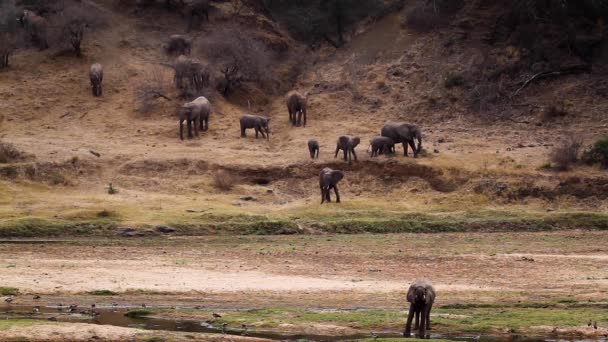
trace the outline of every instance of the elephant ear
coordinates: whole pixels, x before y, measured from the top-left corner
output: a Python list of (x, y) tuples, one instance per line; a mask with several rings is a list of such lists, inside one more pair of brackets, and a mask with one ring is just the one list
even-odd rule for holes
[(413, 303), (414, 303), (415, 299), (415, 294), (414, 287), (410, 287), (408, 290), (407, 295), (406, 297), (408, 302)]
[(335, 183), (336, 183), (341, 180), (342, 180), (344, 176), (343, 172), (339, 171), (335, 171), (332, 173), (332, 177)]

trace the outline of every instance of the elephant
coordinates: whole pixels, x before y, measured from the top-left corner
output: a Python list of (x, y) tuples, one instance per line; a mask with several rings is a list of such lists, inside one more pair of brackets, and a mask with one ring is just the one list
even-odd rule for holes
[(176, 54), (181, 55), (187, 55), (191, 53), (191, 49), (192, 45), (190, 38), (184, 35), (176, 34), (170, 36), (168, 41), (163, 45), (163, 49), (166, 54), (172, 55)]
[(336, 170), (326, 167), (321, 170), (319, 178), (319, 182), (321, 193), (321, 205), (326, 201), (331, 203), (330, 191), (333, 187), (336, 195), (336, 203), (340, 203), (340, 198), (337, 186), (338, 182), (343, 179), (344, 175), (343, 171)]
[(210, 73), (208, 68), (199, 60), (195, 58), (190, 58), (184, 55), (181, 55), (175, 59), (174, 66), (174, 79), (176, 88), (187, 91), (190, 90), (195, 92), (199, 92), (201, 91), (210, 84)]
[(255, 129), (256, 139), (258, 138), (258, 133), (260, 133), (263, 138), (269, 139), (270, 132), (269, 125), (270, 118), (261, 116), (246, 114), (240, 117), (241, 137), (246, 137), (246, 132), (245, 134), (246, 129), (252, 128)]
[(180, 132), (180, 139), (183, 140), (183, 121), (187, 121), (188, 133), (188, 137), (192, 139), (191, 129), (193, 123), (195, 133), (198, 137), (199, 128), (202, 131), (207, 131), (209, 128), (209, 118), (211, 110), (211, 104), (205, 97), (201, 96), (194, 100), (183, 105), (179, 110)]
[(22, 13), (17, 19), (17, 20), (29, 35), (32, 42), (38, 46), (42, 50), (49, 48), (47, 37), (49, 23), (46, 19), (36, 14), (35, 12), (25, 9)]
[(355, 152), (355, 148), (360, 142), (360, 138), (346, 135), (338, 137), (337, 144), (335, 154), (335, 159), (337, 157), (339, 150), (343, 150), (344, 154), (344, 161), (348, 161), (350, 163), (353, 156), (356, 162), (358, 160)]
[(92, 89), (92, 95), (98, 97), (102, 95), (103, 68), (102, 64), (96, 63), (90, 67), (89, 77), (90, 75), (90, 81)]
[(297, 126), (299, 127), (302, 123), (302, 116), (303, 118), (303, 127), (307, 126), (306, 125), (307, 115), (307, 96), (303, 95), (296, 91), (292, 89), (287, 95), (286, 101), (289, 114), (289, 119), (293, 126)]
[(195, 21), (196, 16), (201, 23), (205, 18), (209, 22), (210, 0), (182, 0), (182, 16), (188, 20), (187, 28), (187, 32), (189, 32), (193, 29)]
[(418, 329), (420, 338), (424, 338), (425, 334), (425, 330), (431, 330), (430, 318), (430, 314), (436, 295), (435, 291), (431, 283), (424, 281), (417, 281), (410, 285), (407, 294), (407, 300), (410, 304), (408, 316), (405, 329), (403, 335), (408, 338), (411, 334), (411, 327), (412, 319), (416, 316), (414, 330)]
[(395, 153), (395, 144), (393, 140), (387, 137), (380, 136), (376, 136), (370, 140), (371, 153), (371, 157), (374, 157), (384, 153)]
[(308, 147), (311, 159), (313, 159), (318, 158), (319, 154), (319, 144), (317, 140), (311, 139), (308, 142)]
[[(404, 156), (408, 157), (408, 150), (407, 143), (411, 146), (414, 154), (414, 158), (416, 158), (422, 149), (422, 136), (420, 128), (415, 125), (402, 122), (386, 122), (381, 130), (381, 135), (392, 139), (397, 144), (402, 143), (404, 151)], [(418, 139), (418, 148), (416, 145), (414, 139)]]

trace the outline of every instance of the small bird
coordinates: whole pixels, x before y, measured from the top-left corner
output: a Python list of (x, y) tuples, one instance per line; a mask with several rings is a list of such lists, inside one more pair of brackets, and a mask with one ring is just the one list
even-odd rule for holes
[(212, 316), (217, 319), (223, 317), (219, 314), (214, 312), (213, 314), (212, 312)]
[(590, 327), (592, 326), (592, 320), (589, 320), (588, 325), (587, 323), (588, 327)]
[(372, 332), (370, 334), (373, 339), (375, 340), (379, 337), (376, 333)]
[(141, 308), (146, 308), (146, 304), (145, 303), (141, 305), (143, 307)]
[(229, 323), (223, 323), (222, 326), (222, 333), (225, 334), (226, 332), (226, 328), (228, 324)]
[(593, 326), (596, 331), (598, 329), (597, 322), (598, 321), (594, 321)]
[(247, 327), (247, 325), (246, 324), (242, 324), (243, 332), (240, 334), (243, 336), (248, 336)]
[(79, 306), (76, 304), (70, 304), (69, 307), (69, 309), (75, 309)]
[(32, 299), (36, 300), (42, 298), (38, 295), (36, 295), (32, 297), (34, 298)]
[(40, 311), (39, 307), (37, 306), (33, 308), (33, 313), (39, 313)]
[(96, 308), (96, 304), (94, 303), (92, 304), (91, 305), (91, 309), (95, 309)]
[(14, 302), (13, 301), (13, 298), (11, 297), (9, 297), (5, 299), (5, 302), (10, 303)]

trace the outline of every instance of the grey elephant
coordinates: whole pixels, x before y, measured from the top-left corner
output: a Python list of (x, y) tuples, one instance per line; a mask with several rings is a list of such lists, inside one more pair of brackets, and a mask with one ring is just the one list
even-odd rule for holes
[(163, 48), (166, 54), (173, 55), (177, 54), (178, 55), (187, 55), (191, 53), (191, 49), (192, 45), (191, 40), (188, 36), (179, 34), (175, 34), (170, 36), (168, 41), (164, 45), (163, 43)]
[(318, 141), (314, 139), (310, 139), (308, 142), (308, 148), (310, 155), (311, 159), (313, 159), (318, 158), (319, 154), (319, 149), (320, 149)]
[(270, 118), (264, 116), (260, 116), (254, 115), (246, 114), (240, 117), (240, 121), (241, 137), (246, 137), (245, 130), (253, 128), (255, 131), (256, 139), (258, 138), (258, 134), (261, 134), (263, 138), (269, 139), (270, 131), (269, 126)]
[(371, 153), (371, 157), (377, 156), (381, 154), (395, 153), (395, 144), (393, 140), (387, 137), (379, 136), (375, 136), (370, 141)]
[(42, 50), (48, 48), (48, 39), (47, 41), (48, 27), (49, 25), (46, 19), (36, 14), (35, 12), (25, 9), (22, 13), (17, 19), (17, 20), (25, 30), (29, 36), (32, 42), (38, 46)]
[(331, 203), (330, 191), (333, 187), (336, 195), (336, 203), (340, 203), (340, 198), (337, 186), (338, 182), (343, 179), (344, 175), (342, 171), (336, 170), (331, 169), (326, 167), (321, 170), (319, 178), (319, 182), (321, 193), (321, 205), (326, 201)]
[(181, 0), (182, 6), (182, 16), (185, 17), (188, 22), (187, 27), (187, 31), (190, 32), (194, 27), (195, 22), (195, 18), (197, 18), (199, 23), (205, 19), (209, 22), (209, 12), (211, 8), (209, 0)]
[[(404, 156), (408, 157), (408, 144), (410, 145), (416, 159), (422, 148), (422, 134), (420, 128), (415, 125), (402, 122), (386, 122), (381, 130), (381, 135), (392, 139), (397, 144), (402, 143), (404, 151)], [(418, 142), (418, 147), (416, 147), (415, 138)]]
[(210, 84), (210, 73), (208, 68), (199, 60), (195, 58), (190, 58), (181, 54), (175, 61), (173, 66), (174, 68), (174, 79), (176, 88), (183, 90), (191, 90), (199, 92)]
[(302, 123), (305, 128), (307, 117), (307, 97), (294, 90), (288, 92), (286, 101), (289, 114), (289, 119), (293, 126), (300, 126)]
[(211, 111), (211, 104), (206, 98), (201, 96), (194, 100), (183, 105), (178, 111), (180, 126), (180, 139), (183, 140), (183, 122), (187, 121), (188, 137), (192, 138), (192, 127), (194, 124), (194, 133), (198, 136), (198, 130), (207, 131), (209, 127), (209, 118)]
[(434, 288), (429, 282), (423, 281), (417, 281), (410, 285), (407, 294), (407, 300), (410, 304), (408, 316), (405, 329), (403, 335), (408, 338), (411, 334), (411, 326), (412, 320), (415, 315), (415, 323), (414, 330), (419, 330), (419, 337), (424, 338), (425, 334), (425, 330), (431, 330), (430, 318), (430, 314), (436, 295)]
[(92, 91), (92, 95), (97, 97), (102, 95), (103, 68), (102, 64), (96, 63), (91, 65), (89, 74)]
[(360, 139), (361, 138), (347, 135), (338, 137), (337, 144), (334, 158), (336, 158), (341, 149), (344, 153), (344, 161), (351, 162), (353, 156), (355, 161), (358, 161), (355, 151), (356, 146), (360, 143)]

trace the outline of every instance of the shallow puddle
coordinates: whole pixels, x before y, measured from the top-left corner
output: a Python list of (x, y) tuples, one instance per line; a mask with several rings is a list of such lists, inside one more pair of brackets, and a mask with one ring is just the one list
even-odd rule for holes
[[(241, 335), (286, 341), (346, 341), (370, 338), (371, 334), (344, 335), (336, 336), (284, 333), (273, 331), (263, 331), (227, 326), (223, 329), (221, 324), (211, 324), (204, 321), (171, 319), (150, 317), (128, 317), (124, 314), (133, 309), (142, 309), (142, 307), (125, 305), (117, 306), (98, 306), (94, 308), (95, 315), (91, 313), (91, 307), (77, 307), (71, 310), (68, 305), (56, 306), (36, 306), (12, 305), (2, 303), (0, 307), (0, 314), (6, 319), (23, 319), (23, 318), (64, 322), (75, 322), (136, 328), (151, 330), (210, 333), (224, 333), (228, 335)], [(608, 339), (567, 339), (536, 336), (535, 337), (518, 335), (504, 336), (480, 336), (464, 335), (432, 334), (428, 337), (435, 339), (445, 339), (468, 342), (604, 342)], [(391, 331), (374, 331), (375, 335), (381, 338), (387, 338), (402, 337), (399, 332)], [(171, 306), (156, 306), (153, 308), (168, 308)]]

